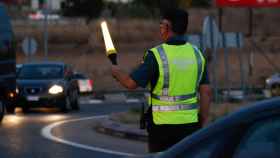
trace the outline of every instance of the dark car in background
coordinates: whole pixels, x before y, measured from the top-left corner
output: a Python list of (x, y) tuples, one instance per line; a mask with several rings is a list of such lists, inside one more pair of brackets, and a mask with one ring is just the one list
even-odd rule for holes
[(24, 112), (28, 112), (30, 108), (43, 107), (58, 107), (61, 111), (66, 112), (70, 107), (74, 110), (79, 110), (78, 95), (78, 88), (76, 80), (73, 77), (73, 71), (72, 67), (68, 65), (61, 62), (40, 62), (36, 63), (21, 64), (22, 65), (17, 75), (17, 90), (18, 94), (17, 101), (17, 106), (21, 106)]
[(16, 84), (16, 59), (15, 61), (16, 47), (15, 40), (13, 31), (9, 16), (7, 14), (5, 7), (5, 5), (0, 2), (0, 121), (1, 121), (4, 115), (5, 107), (8, 111), (11, 106), (15, 104), (16, 92), (15, 94)]
[(196, 132), (167, 150), (153, 155), (147, 156), (145, 157), (158, 158), (279, 158), (280, 156), (279, 149), (280, 151), (280, 136), (279, 132), (280, 128), (280, 97), (269, 100), (261, 101), (231, 114)]

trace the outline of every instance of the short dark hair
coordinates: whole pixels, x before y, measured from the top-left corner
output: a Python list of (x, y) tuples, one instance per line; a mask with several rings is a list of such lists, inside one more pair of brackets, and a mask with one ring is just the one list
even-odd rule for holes
[(181, 35), (186, 33), (188, 25), (188, 17), (189, 15), (187, 11), (180, 9), (169, 9), (164, 11), (161, 17), (163, 19), (165, 19), (171, 22), (172, 27), (172, 31), (177, 34)]

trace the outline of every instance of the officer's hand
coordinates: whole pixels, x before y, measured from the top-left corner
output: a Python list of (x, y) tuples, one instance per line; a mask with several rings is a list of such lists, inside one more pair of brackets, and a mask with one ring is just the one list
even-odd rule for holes
[(120, 67), (117, 65), (112, 65), (111, 68), (112, 75), (115, 79), (116, 77), (121, 71)]
[(115, 79), (121, 83), (121, 85), (122, 85), (128, 89), (133, 90), (131, 89), (136, 89), (137, 87), (137, 86), (136, 82), (132, 79), (128, 73), (122, 71), (119, 66), (115, 65), (112, 65), (111, 68), (112, 75)]

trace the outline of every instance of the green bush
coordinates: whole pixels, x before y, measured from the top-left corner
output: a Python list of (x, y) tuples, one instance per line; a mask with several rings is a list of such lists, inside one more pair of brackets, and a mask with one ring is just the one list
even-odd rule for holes
[(211, 4), (211, 0), (192, 0), (191, 6), (196, 7), (209, 7)]
[(83, 17), (87, 18), (88, 21), (94, 18), (95, 18), (99, 17), (104, 7), (104, 3), (103, 0), (66, 0), (66, 1), (62, 3), (62, 13), (64, 16), (75, 17)]

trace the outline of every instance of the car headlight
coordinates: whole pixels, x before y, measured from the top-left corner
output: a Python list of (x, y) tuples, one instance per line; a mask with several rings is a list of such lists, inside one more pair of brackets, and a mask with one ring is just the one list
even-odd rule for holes
[(17, 95), (19, 92), (19, 88), (17, 86), (15, 91)]
[(266, 79), (266, 84), (269, 85), (270, 83), (270, 79)]
[(63, 87), (59, 85), (53, 85), (49, 90), (50, 95), (51, 94), (56, 94), (64, 92), (63, 91)]

